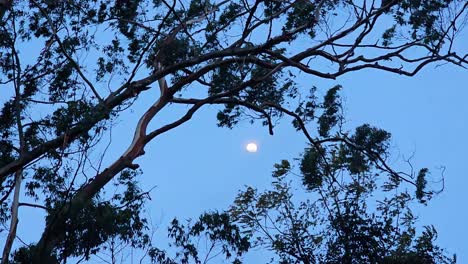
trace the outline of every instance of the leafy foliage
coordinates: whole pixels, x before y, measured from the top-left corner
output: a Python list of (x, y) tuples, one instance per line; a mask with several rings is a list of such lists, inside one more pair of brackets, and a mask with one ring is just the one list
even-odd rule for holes
[[(274, 171), (272, 184), (269, 189), (262, 191), (249, 187), (240, 192), (229, 212), (238, 224), (251, 238), (253, 247), (270, 248), (272, 257), (270, 263), (456, 263), (456, 257), (447, 256), (446, 252), (435, 244), (437, 233), (433, 226), (426, 226), (419, 235), (416, 231), (416, 219), (411, 212), (411, 202), (417, 198), (395, 187), (390, 191), (379, 188), (377, 177), (369, 177), (364, 174), (353, 178), (351, 173), (340, 180), (326, 178), (312, 189), (308, 183), (304, 182), (307, 191), (303, 193), (299, 190), (294, 179), (290, 179), (292, 171), (288, 167), (288, 173), (278, 173)], [(274, 168), (282, 168), (287, 161), (283, 161)], [(385, 194), (381, 200), (374, 197), (380, 197), (379, 191)], [(367, 168), (366, 173), (372, 172)]]
[[(150, 255), (153, 261), (166, 264), (179, 263), (200, 263), (204, 263), (208, 260), (222, 254), (224, 258), (228, 260), (234, 258), (232, 263), (241, 263), (239, 256), (248, 251), (250, 244), (247, 237), (241, 234), (239, 229), (232, 221), (229, 215), (225, 213), (212, 212), (203, 214), (194, 224), (183, 225), (176, 219), (173, 220), (169, 229), (169, 236), (174, 241), (169, 245), (178, 249), (174, 258), (169, 257), (166, 251), (154, 248), (150, 251)], [(209, 243), (205, 256), (200, 256), (199, 240), (202, 238), (206, 239)]]

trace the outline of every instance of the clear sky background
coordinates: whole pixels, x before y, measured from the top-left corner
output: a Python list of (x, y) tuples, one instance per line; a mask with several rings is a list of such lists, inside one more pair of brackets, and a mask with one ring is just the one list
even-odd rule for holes
[[(415, 168), (427, 167), (433, 172), (434, 180), (441, 176), (440, 166), (445, 166), (445, 189), (443, 193), (434, 197), (427, 207), (415, 204), (415, 215), (419, 216), (421, 225), (434, 224), (439, 233), (438, 243), (452, 253), (457, 253), (459, 263), (468, 263), (468, 229), (466, 225), (468, 219), (467, 194), (468, 179), (466, 173), (468, 142), (467, 136), (468, 126), (468, 70), (450, 65), (438, 66), (432, 64), (415, 77), (403, 77), (381, 71), (369, 70), (349, 74), (334, 81), (323, 81), (304, 76), (299, 82), (308, 88), (313, 83), (324, 89), (339, 84), (343, 85), (342, 94), (345, 100), (345, 115), (350, 129), (365, 122), (392, 132), (393, 166), (403, 166), (403, 159), (415, 154), (411, 162)], [(204, 211), (210, 209), (226, 209), (244, 185), (252, 185), (260, 188), (268, 186), (273, 164), (283, 159), (297, 158), (306, 145), (305, 137), (293, 129), (288, 118), (275, 129), (275, 136), (268, 135), (267, 128), (245, 122), (232, 130), (216, 127), (215, 108), (209, 106), (197, 114), (193, 120), (179, 128), (161, 136), (147, 147), (147, 154), (139, 160), (144, 172), (142, 179), (146, 186), (157, 185), (148, 206), (154, 222), (164, 230), (174, 216), (181, 218), (195, 218)], [(258, 153), (247, 153), (244, 148), (249, 139), (259, 143)], [(129, 143), (127, 135), (117, 139)], [(465, 34), (459, 43), (468, 44)]]
[[(392, 132), (393, 165), (400, 166), (404, 158), (414, 154), (412, 162), (415, 168), (427, 167), (433, 171), (435, 179), (440, 176), (440, 166), (445, 166), (445, 191), (436, 197), (426, 207), (416, 205), (415, 215), (420, 217), (420, 225), (434, 224), (439, 233), (438, 244), (458, 256), (459, 263), (468, 263), (467, 223), (468, 219), (467, 193), (468, 179), (466, 171), (468, 143), (467, 135), (468, 127), (468, 70), (451, 65), (436, 66), (432, 64), (414, 77), (409, 78), (374, 70), (351, 73), (334, 81), (326, 81), (300, 75), (297, 82), (306, 88), (316, 85), (322, 91), (337, 84), (342, 84), (347, 125), (350, 129), (365, 122)], [(238, 191), (246, 185), (262, 188), (268, 186), (273, 164), (283, 159), (297, 158), (307, 144), (304, 136), (291, 127), (291, 120), (286, 118), (276, 127), (274, 136), (270, 136), (266, 127), (244, 122), (232, 130), (216, 127), (216, 106), (207, 106), (197, 113), (191, 121), (157, 138), (146, 147), (146, 155), (137, 160), (144, 173), (140, 178), (144, 190), (157, 186), (152, 192), (152, 200), (147, 202), (147, 211), (159, 233), (163, 234), (173, 216), (182, 219), (196, 218), (206, 210), (224, 210), (232, 203)], [(107, 160), (111, 161), (122, 154), (131, 142), (136, 121), (157, 96), (157, 89), (145, 93), (132, 111), (128, 111), (118, 118), (119, 124), (113, 129), (112, 144)], [(37, 242), (43, 224), (42, 213), (37, 209), (21, 208), (19, 235), (27, 242)], [(182, 109), (175, 111), (169, 109), (153, 120), (152, 126), (164, 125), (171, 118), (175, 119), (183, 113)], [(247, 153), (244, 146), (250, 141), (256, 141), (260, 147), (258, 153)], [(468, 38), (466, 34), (459, 38), (459, 51), (467, 53)], [(38, 219), (35, 225), (30, 219)]]
[[(466, 226), (468, 214), (466, 187), (468, 183), (466, 171), (468, 143), (466, 135), (468, 128), (468, 89), (468, 70), (450, 65), (438, 66), (432, 64), (415, 77), (409, 78), (374, 70), (352, 73), (333, 81), (316, 80), (307, 76), (299, 76), (301, 85), (310, 87), (312, 83), (321, 88), (328, 88), (338, 84), (343, 85), (342, 93), (345, 103), (345, 114), (349, 128), (366, 123), (382, 128), (392, 133), (393, 156), (391, 164), (398, 167), (403, 165), (403, 159), (413, 155), (412, 163), (415, 168), (428, 167), (433, 173), (435, 179), (439, 179), (442, 165), (445, 169), (445, 190), (426, 206), (415, 205), (415, 215), (420, 217), (419, 225), (434, 224), (439, 233), (438, 243), (452, 253), (457, 253), (459, 263), (468, 263), (468, 230)], [(163, 231), (175, 215), (180, 219), (197, 218), (204, 210), (227, 209), (242, 186), (249, 185), (261, 188), (269, 185), (273, 164), (283, 159), (297, 158), (306, 145), (305, 137), (293, 129), (289, 119), (285, 119), (276, 127), (274, 137), (268, 134), (267, 128), (243, 122), (233, 130), (216, 127), (216, 107), (208, 106), (198, 113), (190, 122), (158, 138), (147, 147), (147, 154), (138, 160), (144, 172), (141, 180), (148, 189), (152, 186), (157, 186), (152, 193), (152, 201), (148, 201), (148, 209), (156, 226)], [(123, 131), (116, 127), (114, 141), (122, 142), (122, 152), (131, 140), (131, 130)], [(120, 127), (134, 127), (138, 115), (137, 110), (130, 118), (122, 117)], [(260, 148), (257, 153), (245, 152), (245, 144), (251, 140), (257, 142)], [(173, 112), (165, 112), (163, 117), (176, 116)], [(459, 43), (468, 43), (466, 36)], [(158, 117), (153, 124), (157, 125)]]

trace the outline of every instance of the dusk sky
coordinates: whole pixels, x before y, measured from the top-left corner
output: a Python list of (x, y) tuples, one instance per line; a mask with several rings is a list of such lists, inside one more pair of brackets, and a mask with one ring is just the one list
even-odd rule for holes
[[(415, 215), (419, 216), (418, 226), (434, 224), (439, 236), (437, 243), (451, 254), (457, 254), (458, 263), (468, 263), (468, 204), (468, 180), (466, 166), (468, 162), (468, 70), (449, 64), (431, 64), (414, 77), (404, 77), (376, 70), (367, 70), (350, 73), (332, 81), (315, 78), (304, 74), (298, 75), (296, 81), (305, 91), (315, 85), (322, 96), (327, 89), (339, 84), (343, 86), (341, 92), (344, 102), (345, 128), (351, 130), (360, 125), (366, 123), (386, 130), (392, 134), (390, 166), (408, 170), (403, 159), (413, 156), (411, 162), (415, 169), (426, 167), (431, 170), (434, 189), (442, 186), (437, 182), (444, 173), (445, 189), (425, 206), (414, 204)], [(262, 189), (269, 185), (274, 164), (284, 159), (292, 160), (299, 157), (307, 143), (304, 135), (294, 129), (289, 117), (282, 118), (274, 130), (274, 136), (269, 135), (267, 127), (243, 121), (232, 130), (216, 127), (217, 106), (205, 106), (187, 123), (158, 137), (146, 147), (146, 154), (137, 160), (143, 172), (139, 179), (144, 190), (154, 188), (151, 192), (151, 200), (146, 203), (147, 213), (156, 229), (154, 240), (158, 245), (165, 246), (165, 231), (170, 221), (175, 217), (182, 219), (195, 219), (205, 211), (227, 209), (239, 191), (246, 186), (253, 186)], [(125, 112), (116, 120), (117, 124), (112, 130), (112, 143), (102, 165), (107, 165), (122, 154), (131, 143), (135, 126), (140, 116), (154, 101), (159, 92), (156, 88), (142, 94), (140, 99), (132, 109)], [(27, 243), (37, 242), (43, 229), (43, 213), (39, 209), (20, 207), (19, 237)], [(152, 121), (151, 128), (156, 128), (178, 118), (187, 110), (183, 107), (169, 107)], [(457, 49), (461, 55), (468, 52), (468, 32), (459, 36)], [(248, 153), (244, 147), (250, 142), (258, 143), (258, 152)], [(248, 263), (264, 260), (261, 256), (254, 253), (246, 258)], [(37, 226), (31, 224), (32, 217), (37, 219)], [(1, 103), (6, 97), (0, 93)]]
[[(342, 94), (345, 104), (346, 127), (351, 128), (366, 123), (382, 128), (392, 133), (392, 165), (407, 169), (402, 159), (414, 155), (412, 163), (415, 168), (428, 167), (436, 180), (440, 178), (441, 166), (445, 167), (445, 189), (443, 193), (434, 197), (427, 206), (416, 205), (415, 214), (420, 217), (419, 225), (434, 224), (439, 233), (438, 244), (457, 256), (459, 263), (468, 263), (468, 229), (466, 223), (468, 219), (467, 194), (468, 179), (466, 171), (468, 143), (466, 134), (468, 130), (468, 92), (467, 88), (468, 74), (466, 70), (452, 65), (437, 66), (431, 65), (415, 77), (409, 78), (373, 70), (350, 74), (333, 81), (314, 80), (308, 76), (300, 76), (299, 83), (307, 87), (312, 83), (323, 89), (339, 84), (343, 86)], [(270, 181), (273, 164), (281, 160), (297, 158), (306, 145), (304, 136), (291, 127), (291, 119), (283, 118), (275, 129), (275, 136), (270, 136), (266, 127), (244, 122), (232, 130), (216, 127), (216, 106), (206, 106), (188, 123), (159, 137), (147, 146), (145, 155), (137, 160), (144, 173), (141, 177), (142, 187), (147, 190), (156, 185), (151, 193), (152, 200), (147, 203), (148, 214), (157, 230), (155, 240), (161, 240), (161, 246), (165, 245), (165, 232), (170, 221), (175, 217), (182, 219), (195, 219), (205, 210), (225, 210), (232, 203), (238, 191), (247, 185), (265, 189)], [(139, 114), (151, 103), (151, 92), (144, 94), (146, 105), (140, 104), (135, 112), (127, 112), (119, 118), (119, 124), (113, 129), (112, 146), (106, 159), (110, 161), (123, 153), (130, 143)], [(20, 237), (27, 242), (35, 242), (39, 237), (44, 215), (36, 209), (22, 207), (20, 211)], [(257, 153), (246, 152), (245, 145), (251, 141), (257, 142), (259, 148)], [(37, 225), (22, 226), (21, 219), (37, 217)], [(164, 121), (175, 117), (184, 111), (164, 113)], [(157, 117), (152, 124), (156, 127), (161, 117)], [(460, 43), (468, 43), (468, 38), (464, 36)], [(262, 258), (254, 254), (252, 262)]]
[[(433, 181), (439, 180), (444, 166), (445, 188), (443, 193), (434, 197), (426, 207), (415, 204), (415, 215), (420, 217), (419, 226), (434, 224), (439, 233), (438, 244), (457, 256), (459, 263), (468, 263), (468, 246), (466, 242), (468, 213), (466, 190), (468, 180), (466, 171), (468, 142), (466, 136), (468, 129), (468, 92), (467, 87), (468, 73), (465, 69), (450, 65), (437, 66), (433, 63), (415, 77), (405, 77), (374, 70), (351, 73), (334, 81), (325, 81), (305, 75), (298, 76), (298, 81), (306, 90), (315, 84), (322, 92), (338, 83), (342, 85), (347, 127), (351, 129), (365, 122), (392, 132), (392, 154), (390, 165), (409, 171), (403, 159), (413, 155), (412, 164), (416, 169), (427, 167), (431, 170)], [(196, 219), (204, 210), (226, 210), (234, 199), (239, 189), (249, 185), (260, 188), (269, 186), (273, 164), (281, 160), (297, 158), (307, 144), (304, 136), (291, 127), (291, 119), (283, 118), (275, 129), (275, 136), (269, 136), (267, 128), (258, 124), (252, 125), (247, 120), (232, 130), (216, 127), (216, 106), (207, 106), (186, 124), (159, 137), (146, 148), (147, 154), (138, 160), (144, 173), (140, 180), (147, 189), (156, 186), (147, 207), (153, 221), (162, 236), (173, 216), (182, 219)], [(122, 116), (120, 125), (114, 130), (113, 143), (122, 143), (115, 148), (115, 155), (122, 153), (131, 141), (132, 129), (118, 129), (134, 127), (139, 115), (136, 111)], [(164, 117), (156, 118), (152, 124), (156, 127), (159, 120), (174, 118), (184, 112), (164, 112)], [(244, 146), (251, 141), (258, 142), (258, 153), (248, 153)], [(460, 36), (460, 44), (468, 44), (468, 37)], [(435, 189), (441, 186), (437, 183), (432, 183)]]

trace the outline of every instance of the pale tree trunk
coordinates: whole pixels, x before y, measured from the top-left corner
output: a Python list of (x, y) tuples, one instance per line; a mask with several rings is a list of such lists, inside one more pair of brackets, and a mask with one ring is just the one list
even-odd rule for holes
[(6, 264), (9, 263), (9, 254), (14, 241), (15, 240), (18, 222), (18, 216), (19, 198), (21, 185), (22, 175), (22, 170), (16, 172), (15, 179), (15, 189), (13, 201), (11, 208), (11, 221), (8, 235), (5, 244), (2, 255), (2, 264)]
[[(14, 63), (13, 68), (14, 77), (13, 81), (15, 92), (15, 115), (19, 141), (19, 153), (20, 157), (24, 155), (25, 149), (25, 143), (23, 129), (23, 125), (21, 119), (21, 73), (21, 66), (19, 57), (14, 45), (15, 45), (13, 41), (12, 51), (13, 63)], [(9, 263), (9, 255), (11, 251), (13, 243), (16, 237), (16, 233), (19, 220), (18, 219), (18, 213), (21, 185), (23, 174), (23, 169), (21, 168), (16, 171), (15, 176), (15, 188), (11, 210), (11, 221), (9, 231), (4, 247), (2, 255), (2, 259), (1, 264), (5, 264)]]

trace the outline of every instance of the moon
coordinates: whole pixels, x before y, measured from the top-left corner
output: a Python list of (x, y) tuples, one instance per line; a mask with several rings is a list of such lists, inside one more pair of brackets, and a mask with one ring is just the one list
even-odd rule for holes
[(252, 153), (257, 152), (258, 148), (257, 144), (252, 142), (250, 144), (249, 142), (246, 146), (246, 149), (247, 151)]

